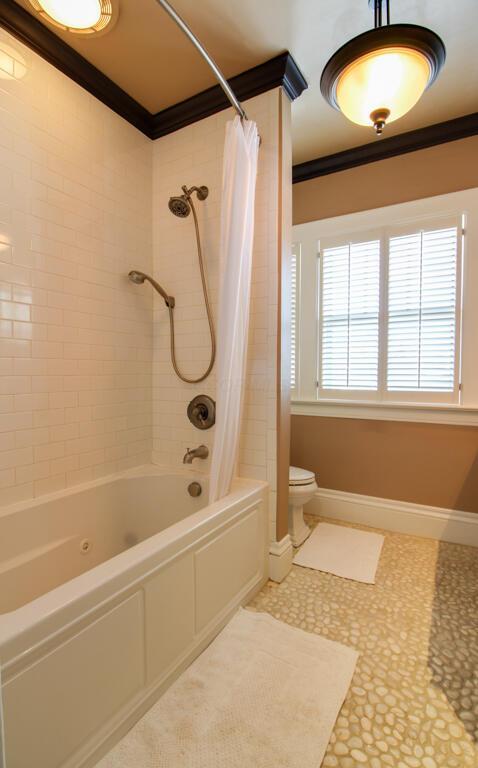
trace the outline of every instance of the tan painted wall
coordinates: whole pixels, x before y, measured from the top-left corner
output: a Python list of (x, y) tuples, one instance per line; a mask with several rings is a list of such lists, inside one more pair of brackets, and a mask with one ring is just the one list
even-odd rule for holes
[[(321, 487), (399, 500), (464, 510), (478, 513), (478, 428), (444, 425), (362, 420), (307, 416), (294, 416), (292, 420), (291, 441), (291, 463), (317, 472)], [(452, 192), (478, 186), (478, 136), (476, 136), (293, 185), (294, 220), (295, 224)]]
[(478, 135), (392, 158), (295, 184), (293, 188), (293, 219), (296, 224), (342, 215), (427, 197), (449, 193), (478, 186)]
[(292, 463), (318, 473), (318, 486), (332, 489), (447, 508), (478, 512), (478, 428), (462, 426), (307, 416), (292, 416)]

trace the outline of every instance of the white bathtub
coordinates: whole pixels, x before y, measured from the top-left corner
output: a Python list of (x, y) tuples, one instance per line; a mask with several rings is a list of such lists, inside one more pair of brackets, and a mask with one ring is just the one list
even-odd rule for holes
[[(150, 465), (24, 505), (15, 505), (0, 511), (0, 651), (7, 768), (87, 768), (99, 759), (213, 638), (240, 604), (249, 600), (267, 579), (267, 485), (256, 481), (237, 480), (229, 497), (207, 507), (206, 478), (187, 471), (175, 474)], [(193, 480), (198, 480), (204, 488), (202, 496), (193, 499), (186, 490)]]

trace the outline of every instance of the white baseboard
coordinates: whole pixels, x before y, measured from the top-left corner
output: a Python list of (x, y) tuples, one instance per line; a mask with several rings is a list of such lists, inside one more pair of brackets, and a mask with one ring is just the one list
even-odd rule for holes
[(283, 581), (290, 571), (292, 567), (292, 563), (294, 554), (291, 540), (288, 533), (280, 542), (272, 542), (269, 547), (269, 578), (274, 581), (279, 583)]
[(307, 505), (305, 509), (306, 513), (398, 532), (478, 547), (478, 514), (441, 508), (326, 489), (319, 489), (314, 498)]

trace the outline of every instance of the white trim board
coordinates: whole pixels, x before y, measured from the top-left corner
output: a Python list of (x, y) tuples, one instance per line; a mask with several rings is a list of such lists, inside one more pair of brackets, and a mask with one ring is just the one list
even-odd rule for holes
[(334, 401), (317, 400), (313, 401), (296, 401), (291, 402), (291, 414), (308, 416), (373, 420), (429, 423), (471, 426), (478, 426), (478, 408), (466, 408), (462, 406), (446, 405), (395, 404), (382, 402)]
[(387, 530), (450, 542), (478, 547), (478, 514), (362, 495), (320, 488), (305, 509), (306, 513)]
[(280, 542), (271, 541), (269, 548), (269, 578), (273, 581), (279, 583), (283, 581), (290, 571), (292, 567), (293, 555), (294, 557), (292, 543), (288, 533)]

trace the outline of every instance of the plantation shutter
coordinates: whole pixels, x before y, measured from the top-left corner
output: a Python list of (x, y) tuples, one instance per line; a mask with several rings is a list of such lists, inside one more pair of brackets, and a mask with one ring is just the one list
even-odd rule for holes
[(388, 291), (388, 328), (387, 391), (402, 391), (453, 392), (455, 388), (456, 352), (457, 241), (458, 235), (456, 226), (449, 228), (418, 232), (389, 238)]
[(320, 348), (320, 387), (326, 390), (378, 390), (378, 378), (380, 281), (380, 240), (371, 240), (367, 242), (355, 242), (323, 249), (320, 288), (321, 343)]

